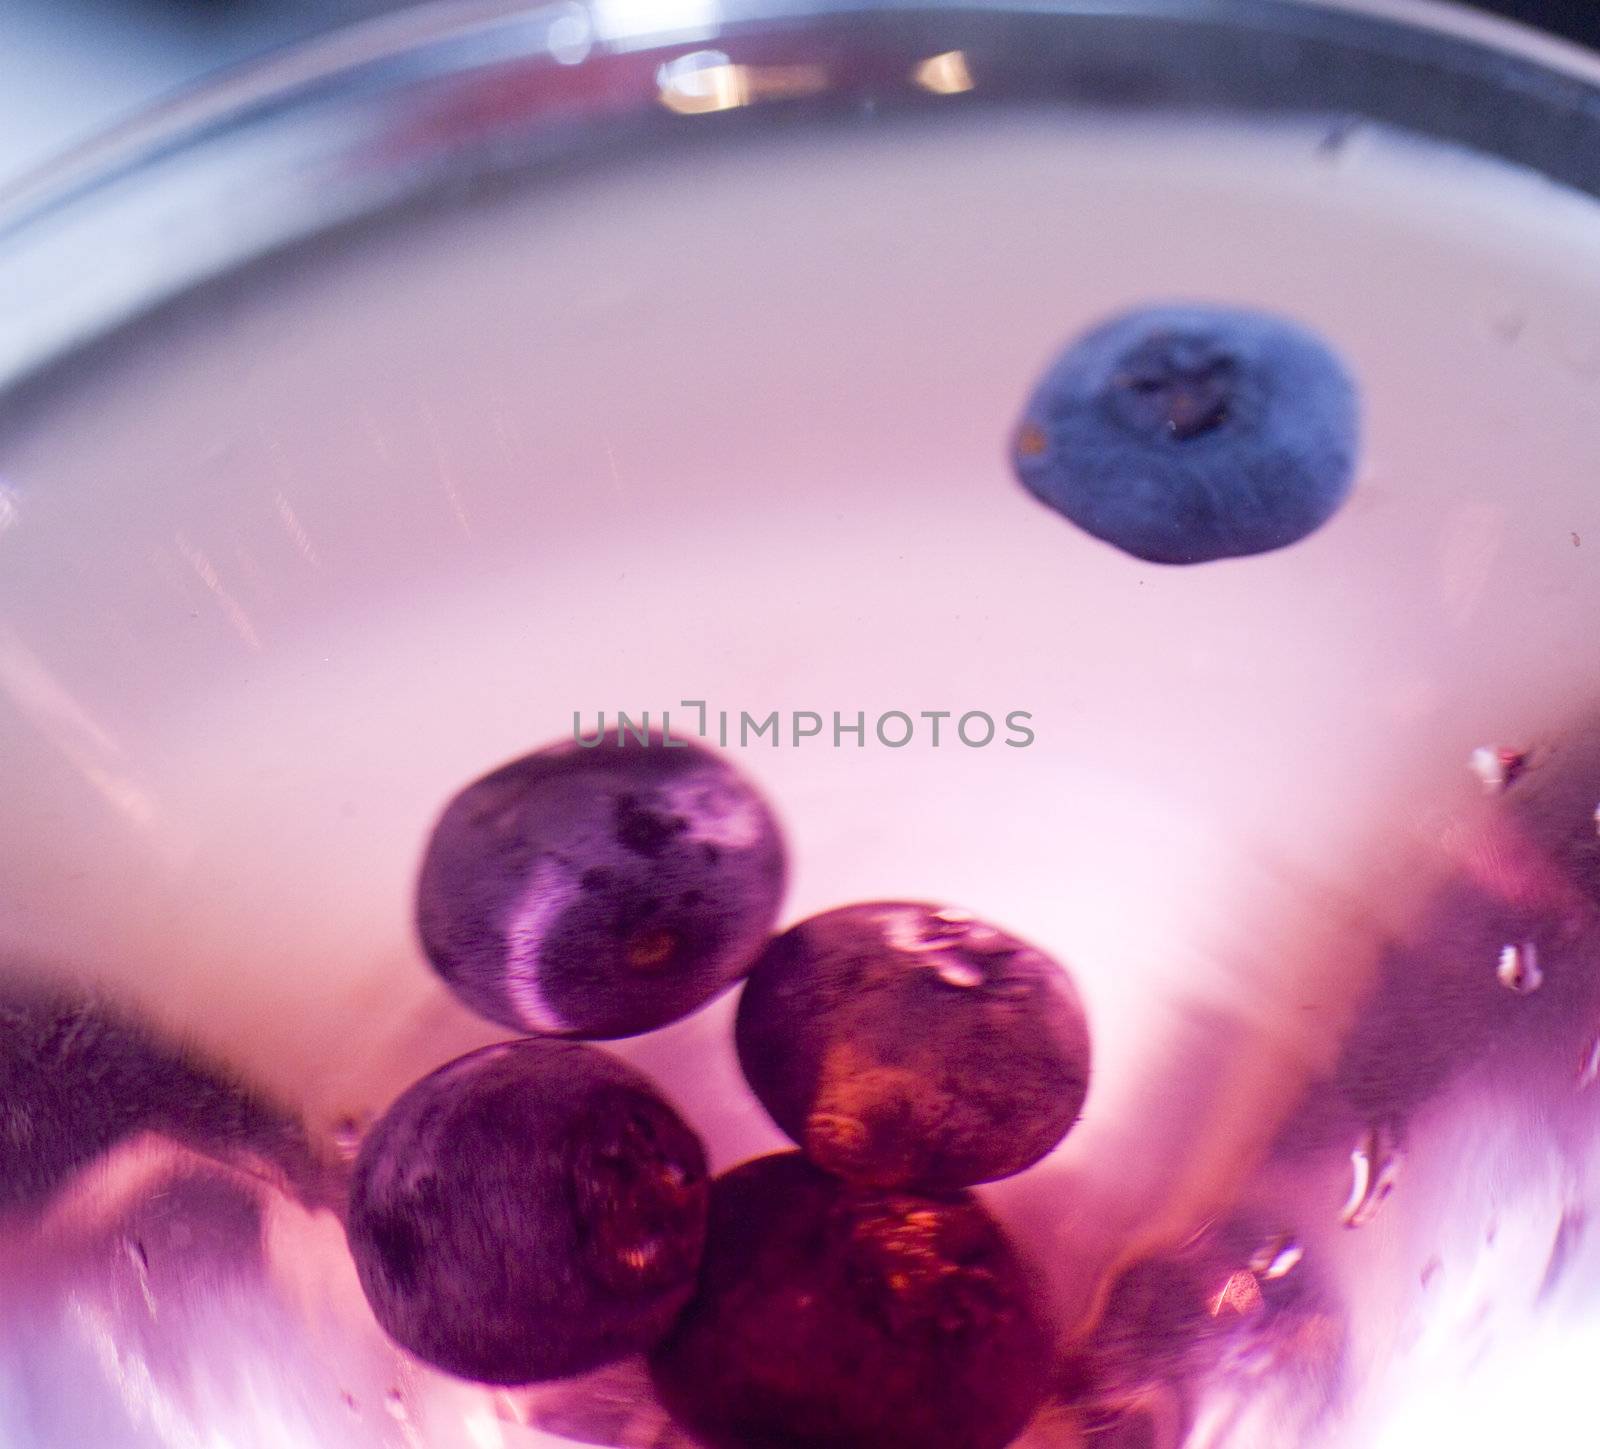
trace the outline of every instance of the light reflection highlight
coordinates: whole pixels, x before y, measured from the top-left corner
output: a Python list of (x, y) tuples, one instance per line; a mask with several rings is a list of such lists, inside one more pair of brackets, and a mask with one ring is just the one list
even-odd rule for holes
[(763, 101), (801, 98), (823, 92), (829, 84), (827, 70), (817, 65), (759, 66), (735, 64), (724, 52), (710, 50), (693, 52), (663, 64), (656, 72), (660, 104), (679, 115), (711, 114)]
[(614, 50), (631, 51), (676, 40), (705, 39), (715, 34), (721, 25), (721, 7), (717, 0), (591, 0), (590, 8), (594, 32)]
[(18, 639), (0, 630), (0, 693), (116, 812), (138, 827), (149, 827), (156, 813), (150, 796), (123, 773), (124, 749)]
[(911, 74), (915, 84), (932, 94), (951, 95), (971, 91), (974, 87), (974, 81), (964, 52), (957, 50), (934, 55), (919, 63)]

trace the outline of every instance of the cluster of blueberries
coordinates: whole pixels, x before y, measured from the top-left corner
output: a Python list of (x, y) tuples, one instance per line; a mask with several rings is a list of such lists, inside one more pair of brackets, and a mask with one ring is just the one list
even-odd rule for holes
[[(773, 812), (729, 763), (697, 746), (668, 750), (613, 732), (595, 749), (567, 741), (504, 766), (460, 792), (435, 826), (418, 881), (418, 931), (430, 962), (463, 1002), (519, 1036), (452, 1062), (410, 1087), (367, 1134), (350, 1175), (329, 1167), (296, 1119), (97, 998), (8, 968), (0, 992), (0, 1214), (37, 1211), (80, 1169), (135, 1132), (158, 1131), (209, 1154), (276, 1163), (311, 1201), (344, 1203), (351, 1251), (376, 1318), (399, 1344), (443, 1370), (484, 1383), (517, 1384), (569, 1376), (644, 1351), (672, 1415), (715, 1449), (1001, 1449), (1023, 1425), (1059, 1370), (1028, 1274), (968, 1187), (1021, 1171), (1051, 1151), (1077, 1119), (1086, 1097), (1091, 1044), (1070, 978), (1038, 949), (962, 911), (900, 900), (844, 906), (772, 935), (785, 881), (784, 848)], [(1192, 563), (1286, 547), (1327, 521), (1348, 492), (1355, 457), (1355, 393), (1336, 359), (1299, 327), (1257, 314), (1187, 306), (1131, 313), (1084, 336), (1050, 368), (1013, 435), (1013, 461), (1025, 486), (1087, 532), (1144, 561)], [(735, 1045), (750, 1088), (800, 1150), (757, 1158), (710, 1181), (701, 1141), (646, 1078), (591, 1042), (643, 1034), (685, 1017), (743, 978)], [(1200, 1291), (1217, 1268), (1208, 1258), (1133, 1274), (1113, 1290), (1104, 1347), (1078, 1367), (1072, 1398), (1119, 1401), (1144, 1395), (1153, 1343), (1200, 1343), (1213, 1324)], [(1379, 1011), (1338, 1097), (1370, 1117), (1364, 1081), (1422, 1093), (1494, 1034), (1507, 1006), (1498, 990), (1482, 1003), (1480, 1032), (1431, 1034), (1460, 1048), (1421, 1076), (1396, 1072)], [(1576, 1020), (1559, 975), (1532, 1000)], [(1264, 1294), (1290, 1281), (1266, 1270)], [(1570, 791), (1600, 791), (1587, 774)]]
[[(785, 881), (785, 854), (776, 819), (753, 786), (719, 755), (613, 731), (598, 750), (564, 741), (506, 765), (465, 788), (446, 807), (428, 843), (418, 881), (418, 932), (436, 972), (474, 1010), (525, 1036), (466, 1055), (411, 1086), (369, 1130), (354, 1165), (346, 1227), (361, 1281), (378, 1321), (399, 1344), (437, 1367), (479, 1381), (511, 1385), (567, 1376), (646, 1350), (664, 1403), (709, 1444), (1004, 1446), (1046, 1393), (1050, 1340), (1026, 1275), (996, 1225), (964, 1188), (1020, 1171), (1050, 1152), (1078, 1118), (1088, 1090), (1090, 1043), (1083, 1010), (1067, 973), (1033, 946), (962, 911), (899, 900), (844, 906), (771, 935)], [(647, 1078), (589, 1041), (649, 1032), (695, 1011), (743, 976), (735, 1045), (754, 1094), (802, 1151), (762, 1157), (709, 1182), (702, 1143)]]
[[(599, 742), (563, 742), (510, 763), (460, 791), (435, 825), (418, 879), (417, 930), (431, 965), (465, 1004), (521, 1036), (452, 1062), (411, 1087), (369, 1131), (354, 1167), (346, 1228), (362, 1283), (379, 1323), (406, 1349), (453, 1374), (507, 1385), (569, 1376), (643, 1350), (668, 1410), (711, 1446), (1001, 1449), (1040, 1404), (1051, 1368), (1049, 1335), (1019, 1260), (967, 1188), (1021, 1171), (1051, 1151), (1078, 1118), (1088, 1090), (1090, 1043), (1082, 1007), (1065, 971), (1033, 946), (963, 911), (914, 902), (881, 901), (830, 910), (772, 936), (786, 875), (783, 843), (771, 809), (723, 758), (612, 730)], [(1028, 490), (1089, 533), (1142, 560), (1177, 565), (1259, 553), (1296, 543), (1331, 517), (1350, 489), (1358, 430), (1354, 386), (1324, 345), (1298, 326), (1260, 314), (1188, 305), (1129, 313), (1086, 334), (1047, 371), (1013, 437), (1013, 464)], [(735, 1045), (749, 1087), (800, 1151), (759, 1158), (710, 1181), (700, 1140), (644, 1076), (589, 1042), (653, 1031), (695, 1011), (743, 977)]]

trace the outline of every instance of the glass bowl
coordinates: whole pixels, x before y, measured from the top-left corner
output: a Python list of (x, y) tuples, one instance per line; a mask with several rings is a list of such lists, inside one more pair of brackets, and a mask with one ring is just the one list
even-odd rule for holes
[[(951, 901), (1008, 927), (1069, 966), (1093, 1031), (1094, 1075), (1083, 1119), (1043, 1163), (978, 1191), (1035, 1275), (1060, 1358), (1025, 1445), (1464, 1445), (1569, 1435), (1600, 1320), (1588, 1305), (1600, 930), (1593, 709), (1596, 389), (1600, 386), (1600, 59), (1447, 5), (1247, 0), (901, 4), (592, 0), (585, 4), (442, 3), (366, 25), (230, 75), (65, 159), (0, 202), (0, 954), (15, 973), (86, 991), (270, 1101), (214, 1140), (135, 1121), (59, 1145), (49, 1192), (3, 1220), (0, 1437), (18, 1446), (666, 1444), (679, 1441), (636, 1359), (543, 1387), (481, 1388), (431, 1370), (387, 1342), (365, 1305), (338, 1221), (349, 1164), (372, 1120), (415, 1078), (508, 1032), (471, 1014), (429, 970), (412, 928), (417, 861), (444, 802), (491, 766), (623, 714), (701, 734), (759, 784), (784, 822), (792, 869), (780, 925), (858, 900)], [(1080, 533), (1017, 486), (1008, 455), (1026, 395), (1053, 354), (1102, 316), (1173, 297), (1263, 308), (1314, 326), (1360, 383), (1363, 442), (1354, 493), (1330, 524), (1291, 549), (1187, 569), (1139, 562)], [(666, 1029), (607, 1045), (652, 1076), (704, 1138), (714, 1171), (788, 1146), (739, 1075), (730, 992)], [(20, 1107), (2, 1123), (19, 1173), (43, 1151)], [(93, 1034), (86, 1014), (50, 1047), (66, 1061)]]

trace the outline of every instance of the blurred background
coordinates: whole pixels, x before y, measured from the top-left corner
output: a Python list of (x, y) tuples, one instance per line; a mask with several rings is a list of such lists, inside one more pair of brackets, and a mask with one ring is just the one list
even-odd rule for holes
[[(0, 0), (0, 186), (48, 160), (51, 156), (147, 104), (215, 70), (353, 20), (404, 8), (418, 0)], [(1600, 48), (1600, 0), (1476, 0), (1477, 6)]]

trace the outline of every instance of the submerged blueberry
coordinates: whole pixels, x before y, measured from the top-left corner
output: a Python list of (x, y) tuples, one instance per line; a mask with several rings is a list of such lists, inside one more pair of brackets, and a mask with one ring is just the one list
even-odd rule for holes
[(1200, 1417), (1230, 1425), (1241, 1443), (1307, 1443), (1332, 1410), (1347, 1366), (1348, 1312), (1288, 1234), (1258, 1231), (1241, 1213), (1204, 1227), (1181, 1245), (1129, 1264), (1109, 1283), (1094, 1330), (1068, 1353), (1060, 1376), (1058, 1395), (1075, 1408), (1087, 1449), (1175, 1449), (1189, 1442)]
[(510, 763), (465, 788), (448, 806), (429, 840), (418, 883), (418, 924), (423, 947), (436, 970), (466, 1004), (490, 1019), (517, 1030), (589, 1038), (617, 1038), (652, 1030), (687, 1015), (742, 976), (766, 939), (781, 899), (786, 863), (776, 821), (756, 790), (727, 763), (698, 745), (668, 746), (659, 734), (646, 743), (613, 731), (588, 748), (569, 740)]
[(1032, 494), (1095, 537), (1149, 563), (1189, 564), (1269, 552), (1298, 542), (1324, 524), (1344, 502), (1352, 482), (1360, 430), (1356, 390), (1344, 367), (1321, 340), (1299, 325), (1266, 314), (1217, 306), (1183, 305), (1130, 311), (1091, 330), (1060, 354), (1037, 387), (1014, 434), (1013, 460), (1019, 478)]
[(1043, 952), (963, 911), (909, 902), (876, 902), (831, 910), (802, 922), (771, 941), (746, 982), (737, 1017), (736, 1038), (741, 1068), (768, 1112), (817, 1165), (850, 1180), (876, 1186), (948, 1190), (1014, 1174), (1043, 1157), (1078, 1119), (1088, 1088), (1090, 1045), (1084, 1014), (1069, 976)]
[(640, 1074), (596, 1047), (532, 1038), (491, 1046), (451, 1062), (407, 1089), (370, 1131), (357, 1158), (346, 1229), (359, 1277), (378, 1322), (400, 1345), (438, 1368), (481, 1383), (525, 1383), (572, 1375), (652, 1346), (690, 1295), (704, 1242), (708, 1189), (703, 1151), (697, 1138)]
[(1000, 1449), (1012, 1440), (1043, 1398), (1051, 1344), (1026, 1274), (995, 1223), (969, 1194), (937, 1199), (849, 1187), (788, 1152), (755, 1160), (724, 1174), (713, 1183), (706, 1256), (696, 1295), (652, 1359), (653, 1374), (667, 1409), (710, 1449)]

